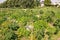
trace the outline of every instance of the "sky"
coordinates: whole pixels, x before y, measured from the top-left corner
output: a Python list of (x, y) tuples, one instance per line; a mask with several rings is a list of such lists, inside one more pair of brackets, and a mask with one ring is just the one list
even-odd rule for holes
[(7, 0), (0, 0), (0, 4), (1, 3), (5, 1)]
[(60, 2), (60, 0), (50, 0), (53, 2)]

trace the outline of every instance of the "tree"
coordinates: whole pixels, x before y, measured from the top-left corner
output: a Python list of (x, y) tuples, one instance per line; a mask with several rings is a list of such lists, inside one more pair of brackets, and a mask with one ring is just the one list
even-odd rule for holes
[(51, 0), (45, 0), (44, 4), (47, 5), (45, 6), (51, 5)]
[(38, 1), (37, 2), (34, 0), (9, 0), (5, 1), (2, 5), (2, 7), (15, 7), (26, 8), (33, 8), (33, 7), (38, 5), (35, 5), (39, 3), (37, 3)]

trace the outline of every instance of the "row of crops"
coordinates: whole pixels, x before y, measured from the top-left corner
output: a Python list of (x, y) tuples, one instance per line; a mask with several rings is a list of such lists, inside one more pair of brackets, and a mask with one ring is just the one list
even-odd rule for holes
[(56, 8), (56, 11), (55, 8), (42, 8), (40, 9), (1, 9), (0, 12), (0, 40), (59, 40), (60, 38), (60, 13), (59, 8)]

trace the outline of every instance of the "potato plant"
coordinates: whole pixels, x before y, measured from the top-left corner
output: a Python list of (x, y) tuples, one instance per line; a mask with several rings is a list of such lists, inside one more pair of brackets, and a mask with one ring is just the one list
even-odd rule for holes
[[(48, 7), (43, 7), (45, 8), (35, 9), (17, 9), (19, 8), (14, 9), (8, 8), (8, 11), (5, 7), (5, 9), (0, 9), (3, 11), (0, 11), (0, 40), (51, 40), (59, 39), (60, 35), (59, 37), (60, 31), (60, 13), (59, 15), (60, 11), (60, 8), (56, 8), (50, 7), (46, 8)], [(48, 10), (48, 8), (49, 8), (49, 9)], [(58, 37), (58, 38), (57, 39), (57, 37)], [(54, 38), (55, 39), (53, 39), (53, 38)]]

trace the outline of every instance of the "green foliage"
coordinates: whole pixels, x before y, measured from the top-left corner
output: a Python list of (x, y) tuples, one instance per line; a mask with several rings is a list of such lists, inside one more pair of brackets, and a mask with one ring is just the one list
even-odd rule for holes
[(15, 22), (10, 24), (9, 23), (8, 28), (16, 31), (19, 27)]
[(17, 36), (12, 30), (9, 30), (7, 33), (6, 31), (5, 38), (4, 40), (17, 40)]
[(41, 20), (37, 21), (36, 21), (34, 25), (36, 29), (37, 30), (38, 30), (44, 27), (45, 29), (47, 27), (47, 23), (45, 21)]
[(57, 19), (53, 25), (58, 29), (56, 30), (60, 30), (60, 19)]
[(45, 0), (44, 4), (47, 6), (47, 5), (51, 5), (51, 0)]
[(49, 35), (54, 34), (56, 32), (56, 28), (55, 27), (51, 28), (50, 27), (46, 29), (49, 31), (45, 32)]
[[(60, 31), (60, 14), (59, 13), (60, 13), (59, 9), (60, 10), (60, 8), (53, 8), (53, 7), (48, 7), (49, 9), (47, 9), (46, 7), (40, 9), (7, 9), (5, 8), (5, 9), (1, 9), (2, 11), (0, 11), (0, 40), (22, 40), (23, 39), (23, 40), (27, 40), (27, 39), (30, 40), (30, 39), (33, 40), (33, 38), (35, 38), (34, 40), (36, 39), (36, 40), (43, 40), (43, 39), (46, 40), (46, 39), (49, 39), (49, 40), (54, 40), (53, 38), (55, 37), (56, 38), (56, 36), (58, 37)], [(28, 26), (28, 28), (30, 28), (31, 27), (33, 29), (29, 30), (29, 29), (28, 30), (26, 26)], [(57, 9), (55, 10), (55, 9)], [(13, 1), (13, 0), (12, 0)], [(25, 1), (25, 0), (24, 1)], [(53, 9), (53, 10), (52, 10)], [(57, 11), (58, 10), (58, 11)], [(58, 15), (59, 15), (59, 16)]]
[(45, 12), (42, 10), (40, 10), (40, 14), (43, 14)]
[(4, 17), (2, 18), (0, 18), (0, 24), (1, 24), (6, 20), (8, 20)]
[(27, 31), (25, 27), (20, 27), (18, 30), (19, 35), (17, 35), (21, 38), (22, 37), (27, 37), (31, 34), (30, 33), (28, 30)]
[(47, 10), (46, 13), (45, 12), (43, 16), (41, 16), (41, 19), (45, 21), (50, 22), (50, 23), (54, 21), (55, 16), (55, 12), (53, 11), (51, 11)]
[(46, 22), (42, 20), (38, 20), (40, 21), (36, 21), (34, 24), (34, 29), (36, 32), (36, 34), (37, 40), (42, 40), (40, 39), (44, 38), (45, 29), (48, 27)]
[(52, 20), (50, 16), (49, 15), (46, 19), (47, 22), (52, 22)]
[(32, 8), (36, 6), (38, 6), (39, 2), (40, 1), (30, 0), (8, 0), (0, 5), (2, 6), (0, 7), (4, 7), (5, 9), (5, 7), (9, 8), (13, 8), (17, 7), (22, 8)]

